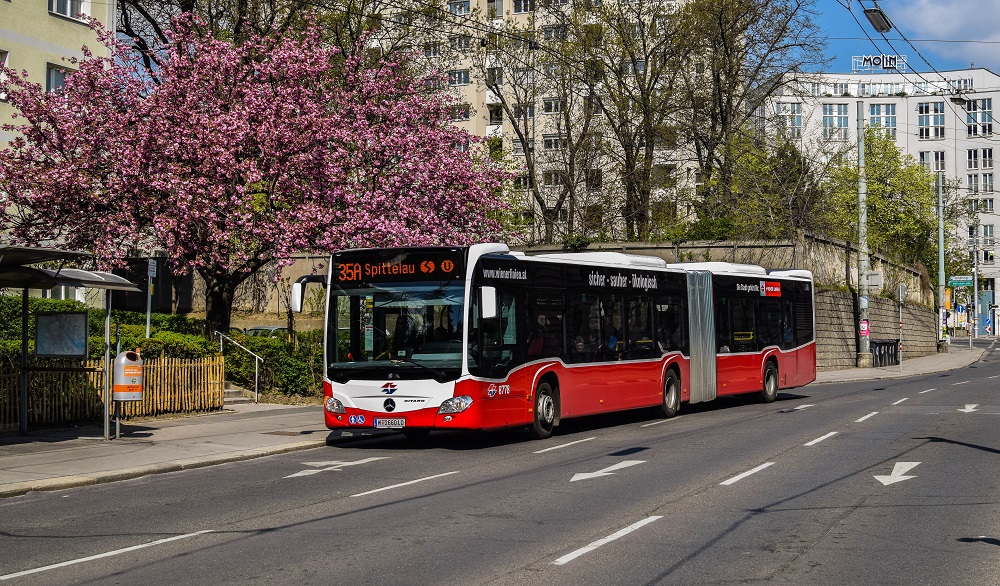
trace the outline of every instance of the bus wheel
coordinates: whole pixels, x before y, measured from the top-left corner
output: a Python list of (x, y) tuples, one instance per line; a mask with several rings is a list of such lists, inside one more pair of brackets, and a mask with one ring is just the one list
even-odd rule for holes
[(552, 386), (547, 382), (541, 382), (536, 389), (535, 399), (534, 420), (531, 430), (531, 435), (537, 439), (544, 439), (551, 436), (554, 428), (556, 406), (554, 394)]
[(413, 428), (409, 429), (404, 429), (402, 432), (407, 439), (415, 441), (420, 440), (426, 439), (430, 433), (430, 429), (426, 428)]
[(774, 362), (769, 361), (765, 367), (764, 380), (764, 387), (761, 393), (761, 398), (763, 402), (770, 403), (775, 401), (778, 390), (778, 373)]
[(663, 392), (663, 401), (661, 407), (662, 414), (668, 418), (673, 417), (678, 413), (680, 405), (680, 391), (676, 376), (673, 370), (668, 370), (665, 378)]

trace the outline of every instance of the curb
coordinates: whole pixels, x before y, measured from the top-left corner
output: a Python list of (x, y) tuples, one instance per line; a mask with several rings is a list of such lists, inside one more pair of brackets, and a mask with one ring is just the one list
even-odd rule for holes
[(163, 463), (83, 475), (70, 475), (16, 483), (0, 486), (0, 498), (20, 496), (33, 491), (52, 491), (127, 480), (149, 475), (193, 469), (226, 463), (253, 459), (265, 456), (328, 446), (327, 439), (305, 441), (269, 447), (245, 450), (233, 453), (170, 461)]

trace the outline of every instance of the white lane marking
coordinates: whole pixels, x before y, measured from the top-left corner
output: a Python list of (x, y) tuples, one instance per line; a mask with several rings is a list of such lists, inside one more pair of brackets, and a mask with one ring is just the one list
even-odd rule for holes
[(640, 464), (646, 461), (638, 461), (626, 460), (600, 470), (595, 472), (583, 473), (577, 473), (572, 477), (571, 482), (582, 480), (591, 479), (603, 476), (613, 475), (615, 471)]
[(418, 479), (385, 487), (351, 495), (353, 497), (363, 496), (388, 490), (414, 484), (421, 482), (438, 478), (458, 473), (460, 471), (453, 471), (451, 472), (445, 473)]
[(730, 485), (741, 480), (766, 468), (774, 464), (774, 462), (767, 462), (757, 467), (733, 477), (720, 483), (720, 485)]
[(960, 381), (962, 382), (953, 383), (952, 386), (956, 386), (968, 383), (972, 381)]
[(804, 446), (811, 446), (819, 443), (826, 439), (827, 439), (837, 434), (839, 432), (830, 432), (822, 436), (804, 444)]
[(684, 416), (679, 415), (674, 417), (660, 420), (645, 424), (641, 425), (642, 428), (648, 427), (665, 423), (679, 419)]
[(896, 462), (890, 475), (877, 475), (873, 477), (885, 486), (898, 482), (909, 479), (915, 478), (917, 476), (909, 476), (904, 474), (920, 464), (920, 462)]
[(988, 377), (989, 379), (993, 379), (999, 377), (1000, 377), (1000, 375), (996, 375)]
[(815, 406), (812, 404), (804, 404), (806, 405), (801, 405), (794, 408), (794, 410), (801, 410), (810, 407)]
[(920, 394), (922, 394), (934, 391), (937, 388), (932, 388), (920, 392)]
[(966, 413), (969, 413), (974, 412), (979, 410), (975, 408), (979, 405), (977, 404), (966, 404), (964, 409), (957, 409), (958, 411)]
[(611, 535), (593, 542), (586, 546), (563, 556), (552, 562), (553, 565), (563, 565), (584, 554), (594, 550), (603, 545), (620, 538), (652, 522), (662, 518), (662, 516), (651, 516), (625, 528)]
[(894, 406), (906, 401), (909, 398), (903, 398), (891, 404), (892, 405)]
[(335, 461), (313, 462), (304, 462), (303, 464), (309, 466), (320, 467), (322, 468), (310, 469), (304, 470), (284, 477), (285, 479), (312, 475), (327, 471), (342, 471), (342, 467), (346, 466), (350, 466), (368, 463), (383, 459), (388, 459), (388, 457), (371, 457), (356, 461)]
[(566, 447), (588, 441), (595, 440), (597, 436), (588, 438), (567, 443), (551, 447), (536, 451), (533, 453), (538, 454)]
[(124, 548), (90, 556), (67, 561), (42, 567), (0, 576), (0, 580), (7, 580), (59, 568), (95, 560), (122, 554), (141, 549), (208, 533), (215, 531), (213, 530), (203, 530), (192, 533), (175, 536), (154, 541), (147, 543)]
[(877, 412), (872, 412), (862, 417), (855, 421), (856, 422), (862, 422), (870, 418), (879, 413), (879, 412), (875, 411)]

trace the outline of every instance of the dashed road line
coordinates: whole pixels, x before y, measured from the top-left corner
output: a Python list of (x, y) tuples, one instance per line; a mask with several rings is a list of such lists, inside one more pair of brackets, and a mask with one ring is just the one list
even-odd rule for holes
[(586, 546), (563, 556), (552, 562), (553, 565), (563, 565), (582, 555), (594, 550), (601, 546), (618, 539), (640, 528), (663, 517), (661, 516), (651, 516), (625, 528), (611, 535), (593, 542)]
[(812, 446), (817, 444), (837, 434), (839, 432), (830, 432), (822, 436), (804, 444), (804, 446)]
[(351, 495), (353, 497), (358, 497), (406, 486), (455, 474), (460, 471), (453, 471), (445, 473), (418, 479), (389, 486)]
[(113, 556), (122, 554), (154, 546), (213, 532), (215, 530), (204, 530), (195, 532), (171, 537), (133, 546), (110, 551), (86, 557), (66, 561), (46, 566), (0, 576), (0, 580), (7, 580), (77, 564)]
[(908, 398), (903, 398), (891, 404), (892, 406), (898, 405), (908, 400)]
[(570, 446), (592, 440), (596, 439), (596, 436), (592, 437), (567, 443), (554, 446), (533, 452), (533, 453), (538, 454)]
[(731, 485), (774, 464), (774, 462), (768, 462), (761, 465), (750, 470), (733, 477), (720, 483), (720, 485)]
[(862, 422), (878, 414), (879, 412), (875, 411), (877, 412), (872, 412), (856, 420), (855, 422), (858, 423)]

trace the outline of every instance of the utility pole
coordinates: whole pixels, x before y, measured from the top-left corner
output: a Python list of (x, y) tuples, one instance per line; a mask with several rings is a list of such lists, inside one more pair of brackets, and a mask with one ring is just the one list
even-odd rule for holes
[(946, 340), (947, 322), (946, 324), (945, 291), (945, 279), (944, 224), (943, 215), (944, 211), (943, 202), (943, 195), (944, 175), (943, 171), (937, 171), (938, 220), (938, 297), (939, 319), (938, 329), (939, 351)]
[(858, 280), (859, 312), (857, 368), (872, 367), (872, 358), (870, 350), (870, 332), (868, 316), (868, 280), (869, 256), (867, 240), (867, 186), (865, 168), (864, 100), (857, 100), (858, 163), (858, 243), (859, 247), (858, 264)]

